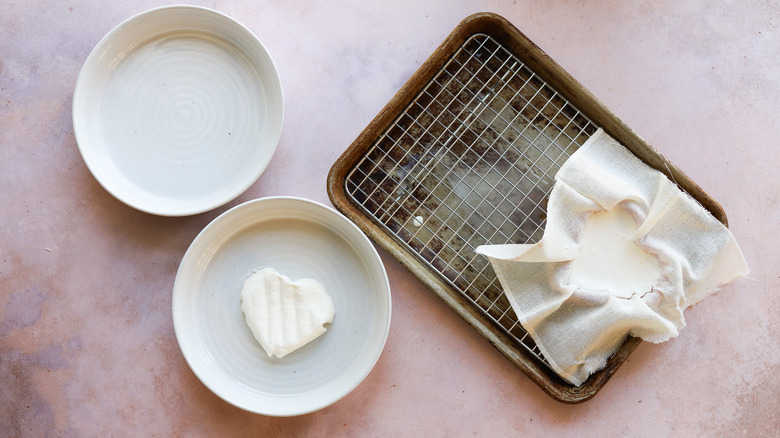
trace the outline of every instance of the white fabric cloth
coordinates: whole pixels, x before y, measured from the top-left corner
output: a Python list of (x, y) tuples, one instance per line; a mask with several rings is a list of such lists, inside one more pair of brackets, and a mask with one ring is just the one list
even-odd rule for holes
[[(731, 232), (690, 196), (680, 190), (662, 174), (646, 165), (600, 129), (560, 168), (548, 203), (547, 222), (543, 237), (538, 243), (525, 245), (482, 245), (476, 251), (488, 257), (520, 322), (536, 342), (544, 356), (559, 375), (574, 385), (580, 386), (590, 374), (604, 367), (607, 360), (629, 334), (657, 344), (676, 336), (685, 323), (682, 311), (717, 291), (719, 286), (748, 273), (748, 267)], [(656, 258), (660, 276), (650, 291), (640, 291), (627, 297), (608, 290), (589, 290), (569, 282), (573, 261), (579, 256), (582, 231), (591, 214), (618, 209), (631, 215), (637, 225), (633, 241), (639, 248)]]

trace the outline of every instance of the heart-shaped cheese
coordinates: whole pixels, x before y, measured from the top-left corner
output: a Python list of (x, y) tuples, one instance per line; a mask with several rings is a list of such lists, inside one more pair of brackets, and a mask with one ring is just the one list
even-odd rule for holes
[(588, 219), (582, 231), (579, 254), (573, 261), (568, 282), (584, 289), (606, 291), (619, 298), (628, 299), (635, 295), (641, 296), (643, 293), (651, 291), (660, 277), (660, 267), (657, 259), (636, 245), (637, 225), (630, 214), (619, 209), (593, 213)]
[(334, 319), (335, 311), (332, 299), (327, 293), (323, 285), (313, 279), (305, 278), (293, 282), (272, 268), (264, 268), (255, 271), (245, 280), (241, 294), (241, 307), (248, 325), (254, 336), (269, 356), (283, 357), (315, 339), (325, 332)]

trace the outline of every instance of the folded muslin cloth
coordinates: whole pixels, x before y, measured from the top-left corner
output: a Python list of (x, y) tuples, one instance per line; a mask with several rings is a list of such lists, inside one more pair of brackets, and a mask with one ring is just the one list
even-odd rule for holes
[(719, 286), (748, 273), (748, 267), (731, 232), (690, 196), (680, 190), (662, 174), (646, 165), (600, 129), (559, 170), (548, 204), (547, 221), (543, 237), (537, 244), (482, 245), (476, 251), (488, 257), (520, 322), (532, 337), (551, 366), (564, 379), (579, 387), (591, 373), (601, 368), (629, 334), (657, 344), (676, 336), (685, 323), (683, 311), (716, 291)]

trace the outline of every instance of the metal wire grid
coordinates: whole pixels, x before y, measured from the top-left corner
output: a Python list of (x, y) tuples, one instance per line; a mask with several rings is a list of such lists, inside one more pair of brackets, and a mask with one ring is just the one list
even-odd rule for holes
[(557, 171), (566, 159), (598, 128), (506, 49), (489, 36), (478, 34), (467, 40), (370, 148), (349, 173), (345, 182), (347, 193), (373, 221), (414, 253), (424, 263), (478, 308), (485, 317), (520, 346), (546, 364), (538, 348), (519, 323), (488, 261), (473, 250), (481, 244), (529, 243), (541, 239), (546, 216), (546, 203)]

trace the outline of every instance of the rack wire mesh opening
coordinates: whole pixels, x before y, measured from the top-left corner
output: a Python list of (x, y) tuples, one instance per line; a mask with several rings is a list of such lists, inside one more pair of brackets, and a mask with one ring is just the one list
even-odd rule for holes
[(488, 35), (477, 34), (472, 36), (453, 54), (442, 68), (373, 144), (347, 175), (345, 182), (346, 193), (369, 217), (470, 302), (494, 325), (518, 345), (546, 364), (540, 351), (519, 323), (487, 259), (475, 253), (475, 248), (482, 244), (533, 243), (542, 237), (546, 216), (546, 205), (558, 168), (599, 128), (505, 48)]

